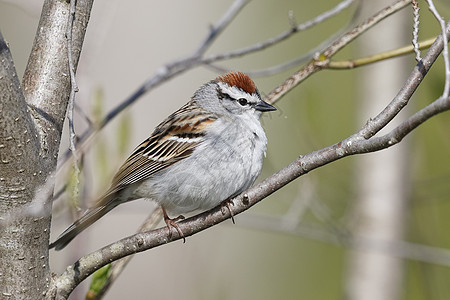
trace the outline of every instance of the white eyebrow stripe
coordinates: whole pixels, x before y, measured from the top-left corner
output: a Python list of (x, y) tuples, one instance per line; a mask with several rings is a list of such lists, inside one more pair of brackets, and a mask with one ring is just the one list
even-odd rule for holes
[(237, 99), (241, 98), (245, 98), (250, 101), (249, 102), (253, 103), (257, 103), (258, 102), (253, 99), (256, 96), (255, 93), (251, 94), (249, 94), (245, 92), (240, 90), (236, 87), (234, 86), (230, 87), (229, 85), (219, 81), (218, 84), (222, 91), (228, 95), (232, 98), (237, 100)]

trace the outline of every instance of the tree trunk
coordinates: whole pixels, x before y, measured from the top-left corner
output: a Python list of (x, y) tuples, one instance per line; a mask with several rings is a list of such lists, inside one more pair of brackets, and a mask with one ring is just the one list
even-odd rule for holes
[[(43, 299), (51, 279), (48, 261), (49, 254), (48, 247), (51, 216), (51, 201), (54, 183), (53, 176), (56, 164), (63, 124), (71, 86), (68, 65), (66, 31), (68, 23), (70, 2), (47, 0), (44, 4), (35, 40), (22, 84), (20, 85), (8, 46), (0, 33), (0, 204), (0, 294), (8, 299)], [(78, 0), (73, 32), (73, 49), (74, 65), (77, 65), (85, 32), (91, 9), (93, 0)]]
[(0, 287), (2, 296), (8, 296), (12, 299), (32, 299), (38, 294), (45, 290), (45, 283), (49, 278), (47, 249), (44, 241), (48, 240), (50, 219), (49, 211), (39, 204), (39, 200), (32, 202), (36, 188), (44, 183), (47, 172), (39, 164), (39, 146), (33, 122), (27, 112), (27, 108), (10, 52), (1, 36), (0, 83), (0, 154), (1, 158), (0, 169), (0, 254)]

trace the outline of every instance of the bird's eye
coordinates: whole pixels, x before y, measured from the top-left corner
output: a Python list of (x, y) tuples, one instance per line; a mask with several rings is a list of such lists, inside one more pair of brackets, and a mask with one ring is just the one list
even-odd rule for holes
[(238, 101), (241, 106), (244, 106), (248, 104), (248, 103), (247, 99), (243, 98), (239, 98)]

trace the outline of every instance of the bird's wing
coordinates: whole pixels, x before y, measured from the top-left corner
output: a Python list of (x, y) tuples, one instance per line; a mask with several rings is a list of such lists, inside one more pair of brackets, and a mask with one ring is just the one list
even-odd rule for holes
[(201, 108), (191, 101), (168, 117), (165, 121), (158, 125), (150, 137), (139, 145), (121, 167), (113, 179), (111, 187), (107, 193), (113, 193), (124, 188), (129, 185), (133, 184), (148, 178), (171, 165), (190, 156), (198, 145), (203, 142), (207, 125), (208, 126), (217, 119), (217, 117)]

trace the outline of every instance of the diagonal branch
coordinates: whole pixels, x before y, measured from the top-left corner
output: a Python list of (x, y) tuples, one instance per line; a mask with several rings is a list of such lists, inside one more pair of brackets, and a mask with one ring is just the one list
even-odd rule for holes
[(404, 121), (391, 131), (389, 133), (379, 137), (373, 137), (367, 140), (362, 140), (354, 147), (354, 151), (357, 153), (371, 152), (387, 148), (398, 143), (409, 133), (430, 118), (440, 113), (450, 110), (450, 97), (444, 98), (441, 97), (431, 103)]
[(209, 34), (204, 41), (194, 53), (192, 57), (201, 57), (219, 35), (230, 23), (250, 0), (236, 0), (230, 7), (227, 12), (223, 15), (216, 25), (211, 28)]
[(328, 64), (330, 58), (359, 36), (382, 20), (409, 5), (411, 0), (400, 0), (385, 8), (362, 23), (344, 35), (327, 48), (322, 52), (317, 54), (314, 59), (300, 70), (293, 74), (267, 96), (267, 101), (272, 104), (278, 101), (283, 96), (314, 73), (320, 70)]
[[(314, 18), (303, 23), (292, 27), (288, 30), (276, 36), (269, 39), (247, 47), (240, 49), (235, 50), (225, 53), (217, 54), (213, 54), (203, 59), (202, 62), (205, 64), (210, 64), (216, 61), (221, 60), (230, 59), (246, 55), (254, 52), (263, 50), (267, 48), (285, 40), (289, 38), (294, 34), (298, 32), (306, 30), (336, 15), (341, 12), (352, 4), (356, 0), (346, 0), (339, 3), (331, 9), (319, 15)], [(358, 2), (358, 6), (362, 3)]]
[[(22, 82), (22, 88), (34, 119), (39, 135), (42, 151), (41, 155), (53, 165), (57, 165), (54, 159), (58, 155), (60, 138), (70, 93), (70, 83), (68, 55), (64, 55), (68, 50), (68, 45), (66, 37), (70, 4), (65, 1), (46, 0), (43, 7), (43, 11)], [(94, 0), (77, 0), (76, 5), (76, 19), (73, 24), (72, 50), (73, 66), (77, 67), (92, 6)]]
[[(444, 48), (444, 40), (442, 35), (439, 35), (427, 53), (423, 58), (416, 66), (403, 87), (397, 95), (385, 109), (373, 119), (368, 121), (368, 123), (360, 132), (361, 136), (367, 139), (373, 136), (388, 124), (408, 102), (412, 95), (420, 84), (423, 77), (428, 72), (432, 65)], [(447, 36), (450, 35), (450, 21), (446, 28), (446, 32)]]

